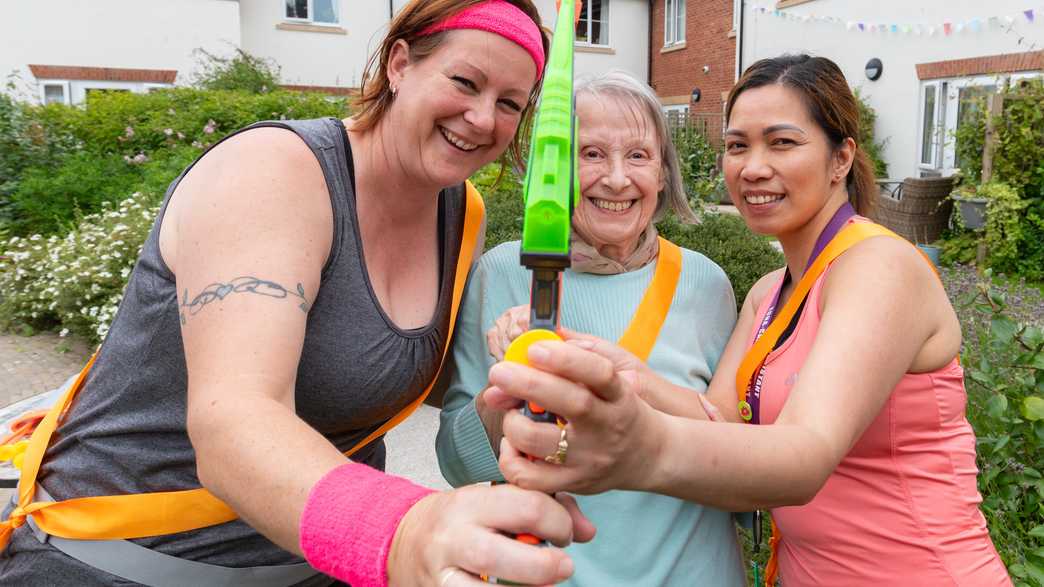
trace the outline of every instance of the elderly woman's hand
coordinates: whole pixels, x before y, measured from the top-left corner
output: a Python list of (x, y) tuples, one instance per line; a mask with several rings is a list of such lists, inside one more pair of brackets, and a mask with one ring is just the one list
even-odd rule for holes
[[(664, 417), (640, 398), (637, 392), (640, 376), (635, 370), (620, 369), (609, 359), (576, 343), (540, 342), (530, 347), (529, 358), (532, 368), (502, 361), (490, 370), (491, 392), (523, 401), (531, 401), (568, 420), (565, 437), (569, 446), (564, 465), (547, 464), (542, 458), (555, 454), (562, 436), (556, 425), (532, 422), (516, 410), (504, 415), (500, 462), (501, 471), (507, 480), (523, 488), (545, 491), (568, 491), (585, 494), (597, 493), (611, 489), (641, 489), (651, 470), (660, 443), (658, 418)], [(525, 455), (538, 457), (531, 462)]]
[(574, 566), (568, 555), (559, 549), (531, 546), (515, 540), (504, 533), (530, 533), (544, 538), (556, 546), (565, 547), (573, 541), (585, 542), (594, 537), (595, 529), (579, 510), (573, 498), (562, 494), (555, 499), (547, 495), (506, 485), (493, 486), (474, 485), (455, 490), (432, 494), (419, 501), (405, 514), (394, 536), (388, 558), (388, 576), (390, 585), (431, 585), (446, 587), (478, 585), (481, 574), (530, 585), (541, 585), (564, 581), (572, 574)]
[(520, 305), (508, 309), (497, 319), (487, 333), (487, 345), (490, 355), (497, 361), (503, 360), (506, 351), (511, 342), (529, 328), (530, 307), (526, 305)]

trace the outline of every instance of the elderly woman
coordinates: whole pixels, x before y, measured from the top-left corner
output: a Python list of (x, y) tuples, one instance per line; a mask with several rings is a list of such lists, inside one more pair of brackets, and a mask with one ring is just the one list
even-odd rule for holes
[[(572, 268), (564, 274), (561, 323), (565, 327), (612, 339), (638, 340), (628, 323), (654, 323), (656, 314), (665, 315), (659, 333), (637, 343), (632, 350), (648, 356), (648, 364), (666, 379), (698, 392), (706, 388), (737, 317), (732, 289), (724, 272), (707, 258), (658, 238), (654, 223), (670, 208), (684, 219), (694, 219), (682, 189), (677, 157), (655, 95), (643, 84), (621, 72), (577, 82), (578, 144), (581, 200), (573, 216)], [(566, 548), (577, 566), (570, 585), (691, 585), (696, 577), (701, 584), (727, 586), (745, 583), (731, 514), (669, 497), (647, 493), (611, 491), (579, 499), (581, 508), (599, 530), (593, 543)], [(485, 402), (488, 370), (502, 355), (505, 341), (517, 333), (526, 313), (516, 306), (528, 303), (530, 277), (520, 265), (518, 241), (497, 246), (482, 257), (467, 290), (452, 354), (452, 378), (445, 400), (437, 447), (442, 472), (453, 486), (501, 479), (497, 462), (502, 412)], [(645, 400), (664, 411), (689, 403), (683, 398), (662, 394)], [(645, 297), (647, 290), (661, 287), (673, 268), (677, 281), (673, 294)], [(486, 331), (496, 325), (487, 341)]]

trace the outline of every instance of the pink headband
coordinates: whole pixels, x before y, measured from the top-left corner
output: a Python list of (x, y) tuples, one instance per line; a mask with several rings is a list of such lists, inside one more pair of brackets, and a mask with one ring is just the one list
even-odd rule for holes
[(469, 7), (425, 29), (420, 35), (424, 36), (448, 30), (471, 29), (481, 30), (497, 34), (516, 43), (528, 52), (537, 67), (537, 81), (541, 78), (544, 66), (545, 58), (540, 30), (530, 17), (514, 5), (503, 0), (490, 0)]

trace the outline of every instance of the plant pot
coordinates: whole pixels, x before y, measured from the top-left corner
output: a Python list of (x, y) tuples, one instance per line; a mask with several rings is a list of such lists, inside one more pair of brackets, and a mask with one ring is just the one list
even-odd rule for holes
[(939, 266), (940, 260), (941, 249), (935, 245), (925, 244), (918, 244), (917, 246), (933, 264), (937, 267)]
[(957, 204), (965, 228), (973, 230), (980, 230), (985, 226), (987, 199), (979, 197), (959, 196), (951, 196)]

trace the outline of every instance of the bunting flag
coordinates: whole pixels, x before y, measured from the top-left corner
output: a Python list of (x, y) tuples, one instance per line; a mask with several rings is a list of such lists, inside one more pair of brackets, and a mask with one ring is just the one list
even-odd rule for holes
[(865, 32), (883, 34), (926, 35), (930, 37), (934, 36), (939, 32), (948, 37), (968, 32), (973, 33), (995, 30), (1010, 32), (1017, 22), (1035, 23), (1037, 15), (1044, 11), (1044, 6), (1029, 8), (1019, 13), (984, 17), (977, 17), (963, 20), (928, 23), (885, 23), (854, 20), (845, 20), (837, 17), (812, 14), (798, 14), (777, 9), (774, 4), (768, 5), (752, 4), (750, 9), (758, 13), (768, 15), (784, 20), (807, 23), (821, 23), (842, 25), (849, 31)]

